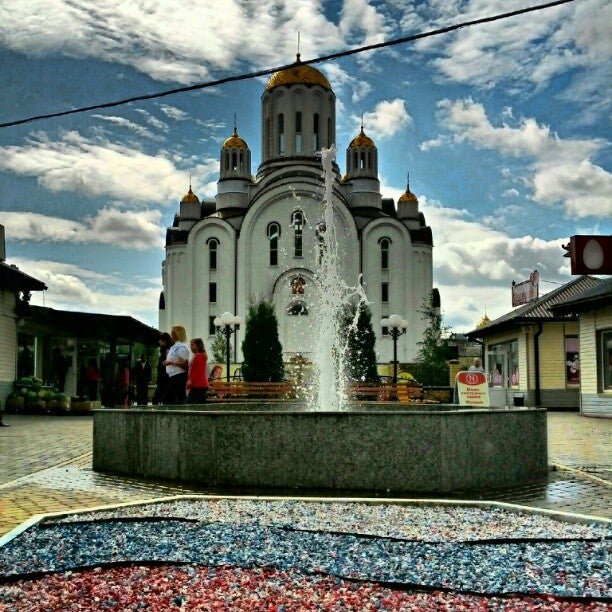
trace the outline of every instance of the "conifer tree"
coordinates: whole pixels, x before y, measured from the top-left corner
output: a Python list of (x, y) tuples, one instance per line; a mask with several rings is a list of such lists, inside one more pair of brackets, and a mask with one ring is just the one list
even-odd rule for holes
[(284, 367), (282, 355), (282, 346), (279, 340), (277, 319), (274, 310), (274, 306), (269, 302), (261, 301), (250, 306), (246, 320), (246, 330), (242, 347), (243, 355), (242, 374), (245, 381), (254, 382), (281, 382), (284, 378)]
[(449, 329), (442, 325), (442, 316), (434, 303), (433, 293), (424, 300), (423, 306), (420, 311), (428, 324), (423, 334), (422, 340), (418, 343), (420, 347), (417, 364), (414, 370), (414, 374), (419, 382), (427, 386), (447, 386), (449, 382), (449, 368), (447, 360), (447, 341), (442, 338), (443, 334)]
[(347, 342), (346, 361), (347, 376), (352, 380), (374, 383), (381, 382), (378, 374), (375, 347), (376, 339), (371, 320), (371, 309), (365, 304), (359, 303), (359, 315), (355, 329), (350, 329), (358, 307), (354, 305), (347, 307), (344, 316), (343, 327)]

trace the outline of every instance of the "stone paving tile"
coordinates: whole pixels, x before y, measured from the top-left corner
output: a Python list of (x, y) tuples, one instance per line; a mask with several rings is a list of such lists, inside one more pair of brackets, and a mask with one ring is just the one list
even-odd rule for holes
[[(181, 494), (206, 493), (222, 494), (226, 491), (180, 486), (170, 483), (94, 473), (91, 468), (92, 417), (31, 417), (10, 415), (4, 419), (12, 427), (0, 429), (0, 536), (35, 514), (93, 507)], [(547, 483), (533, 484), (509, 490), (491, 491), (470, 495), (471, 499), (496, 500), (531, 506), (612, 518), (612, 422), (599, 419), (586, 419), (574, 413), (549, 413), (549, 462), (569, 466), (571, 471), (551, 471)], [(457, 493), (454, 497), (465, 499), (465, 494)]]

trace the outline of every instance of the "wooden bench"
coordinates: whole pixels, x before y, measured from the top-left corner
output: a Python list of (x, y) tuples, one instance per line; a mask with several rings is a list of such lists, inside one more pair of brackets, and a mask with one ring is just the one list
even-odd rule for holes
[(233, 398), (248, 399), (290, 399), (295, 397), (295, 389), (293, 383), (289, 381), (277, 382), (257, 382), (235, 381), (228, 382), (224, 381), (214, 381), (209, 390), (209, 395), (221, 399), (229, 399)]
[(384, 383), (379, 384), (371, 383), (359, 383), (355, 382), (349, 384), (347, 390), (348, 398), (354, 400), (385, 401), (397, 401), (401, 403), (408, 403), (423, 399), (423, 387), (415, 385)]

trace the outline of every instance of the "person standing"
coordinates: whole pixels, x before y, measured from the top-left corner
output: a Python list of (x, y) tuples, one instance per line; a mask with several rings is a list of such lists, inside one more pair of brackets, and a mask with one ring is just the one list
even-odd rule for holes
[(163, 402), (167, 392), (169, 378), (164, 363), (169, 349), (172, 344), (171, 335), (165, 332), (161, 334), (158, 342), (159, 350), (159, 355), (157, 367), (156, 387), (152, 401), (153, 405), (158, 405)]
[(169, 378), (167, 391), (164, 399), (164, 403), (169, 405), (184, 404), (186, 395), (187, 372), (190, 354), (189, 349), (186, 344), (186, 332), (183, 326), (179, 325), (174, 325), (171, 330), (170, 335), (173, 343), (167, 353), (166, 358), (163, 363)]
[(147, 359), (146, 354), (142, 353), (139, 359), (134, 366), (133, 371), (133, 378), (136, 388), (136, 404), (140, 406), (146, 406), (148, 403), (148, 387), (151, 380), (151, 367)]
[(187, 395), (186, 404), (201, 404), (207, 402), (207, 395), (209, 384), (206, 371), (207, 367), (207, 356), (202, 338), (195, 338), (190, 341), (190, 346), (193, 357), (189, 364), (187, 387)]
[(124, 408), (129, 408), (129, 395), (130, 375), (130, 371), (128, 366), (127, 359), (121, 359), (119, 362), (116, 377), (117, 400), (116, 404)]
[(473, 363), (468, 369), (468, 371), (472, 371), (485, 372), (484, 368), (483, 368), (481, 360), (478, 356), (473, 359)]
[(95, 402), (98, 398), (98, 390), (99, 382), (101, 379), (101, 375), (96, 358), (90, 358), (86, 367), (84, 376), (88, 394), (88, 399)]

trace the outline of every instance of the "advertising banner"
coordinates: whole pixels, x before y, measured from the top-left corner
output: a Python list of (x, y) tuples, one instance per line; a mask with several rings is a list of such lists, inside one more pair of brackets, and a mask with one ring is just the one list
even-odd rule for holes
[(529, 303), (537, 299), (539, 294), (539, 275), (536, 269), (530, 275), (528, 280), (518, 283), (512, 282), (512, 305), (513, 307)]
[(463, 406), (468, 406), (489, 407), (490, 404), (487, 377), (484, 372), (474, 371), (460, 371), (456, 377), (456, 384), (458, 392), (459, 404)]

